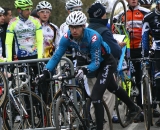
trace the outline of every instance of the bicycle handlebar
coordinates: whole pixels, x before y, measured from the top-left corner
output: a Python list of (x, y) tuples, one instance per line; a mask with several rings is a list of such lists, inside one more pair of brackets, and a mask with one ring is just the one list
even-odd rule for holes
[[(63, 76), (53, 77), (50, 79), (46, 79), (46, 81), (53, 81), (57, 80), (62, 81), (66, 79), (71, 79), (76, 77), (73, 75), (69, 76)], [(56, 76), (57, 76), (57, 75), (56, 74)]]

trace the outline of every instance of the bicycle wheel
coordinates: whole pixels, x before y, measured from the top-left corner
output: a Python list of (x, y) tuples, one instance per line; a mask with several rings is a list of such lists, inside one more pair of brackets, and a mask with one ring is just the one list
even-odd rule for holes
[(145, 77), (143, 80), (143, 105), (142, 103), (143, 107), (144, 117), (145, 128), (146, 130), (150, 130), (150, 127), (152, 123), (152, 112), (151, 105), (152, 107), (151, 101), (152, 99), (151, 94), (150, 81), (148, 77)]
[[(30, 101), (31, 103), (30, 96), (30, 92), (22, 90), (22, 91), (19, 92), (21, 93), (15, 92), (14, 96), (17, 101), (19, 100), (18, 105), (20, 107), (20, 111), (16, 108), (11, 98), (10, 102), (11, 100), (11, 103), (9, 103), (9, 99), (7, 98), (5, 102), (4, 101), (2, 117), (3, 119), (3, 126), (5, 130), (10, 130), (14, 129), (15, 130), (31, 128), (35, 127), (36, 128), (44, 126), (48, 126), (49, 119), (48, 118), (48, 112), (46, 108), (46, 105), (41, 100), (35, 93), (31, 92), (32, 104), (33, 102), (33, 118), (32, 120), (31, 110)], [(15, 117), (22, 115), (19, 122), (15, 122)], [(27, 113), (26, 115), (22, 108), (24, 108)], [(33, 119), (33, 123), (32, 125), (32, 121)], [(10, 107), (11, 105), (11, 109)], [(44, 121), (44, 125), (43, 123)]]
[(126, 13), (126, 8), (125, 4), (123, 0), (117, 0), (114, 5), (111, 13), (110, 20), (110, 27), (113, 34), (123, 34), (123, 29), (120, 27), (124, 26), (125, 29), (126, 27), (126, 17), (127, 19), (126, 15), (125, 11)]
[[(128, 109), (127, 105), (118, 98), (116, 98), (115, 102), (115, 106), (118, 118), (120, 124), (123, 128), (127, 127), (130, 123), (131, 122), (127, 122), (126, 119), (128, 113)], [(129, 90), (126, 82), (126, 85), (124, 82), (123, 83), (120, 76), (117, 76), (116, 81), (119, 87), (125, 87), (125, 89), (123, 88), (127, 93), (128, 95), (129, 92)]]
[(2, 106), (6, 98), (8, 93), (7, 82), (5, 77), (3, 73), (3, 72), (0, 71), (0, 108)]
[[(60, 88), (59, 90), (55, 95), (53, 99), (53, 103), (52, 101), (50, 108), (50, 112), (49, 116), (51, 125), (54, 126), (55, 126), (55, 111), (56, 103), (59, 98), (61, 98), (61, 97), (62, 92)], [(82, 97), (82, 93), (81, 89), (77, 88), (76, 87), (77, 101), (78, 111), (81, 112), (82, 112), (82, 100), (81, 102)], [(66, 90), (69, 96), (70, 96), (70, 91), (72, 88), (72, 86), (68, 87), (67, 86)]]
[[(61, 130), (62, 128), (75, 130), (79, 130), (79, 126), (83, 126), (79, 124), (77, 115), (75, 111), (75, 106), (74, 108), (71, 104), (70, 106), (68, 102), (67, 105), (63, 98), (61, 98), (59, 99), (58, 100), (56, 104), (55, 115), (55, 122), (56, 130)], [(78, 122), (78, 124), (76, 123)]]
[[(95, 114), (93, 113), (91, 113), (90, 108), (91, 110), (93, 106), (94, 109), (93, 104), (91, 104), (91, 102), (90, 98), (87, 98), (86, 110), (87, 118), (88, 118), (87, 121), (89, 122), (85, 123), (89, 125), (90, 126), (86, 126), (91, 129), (96, 129)], [(102, 100), (104, 109), (104, 119), (103, 126), (103, 130), (113, 130), (113, 128), (111, 116), (107, 105), (104, 101), (105, 100)]]

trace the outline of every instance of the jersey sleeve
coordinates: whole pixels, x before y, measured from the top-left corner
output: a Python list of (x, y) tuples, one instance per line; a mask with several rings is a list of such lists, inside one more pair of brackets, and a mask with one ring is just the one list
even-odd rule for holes
[(37, 49), (38, 59), (41, 59), (43, 55), (43, 36), (42, 27), (39, 20), (37, 20), (36, 23), (36, 41)]
[(10, 22), (7, 29), (6, 36), (5, 44), (6, 48), (6, 55), (7, 61), (12, 61), (12, 48), (13, 44), (12, 46), (14, 35), (14, 25), (17, 24), (11, 21)]
[(87, 69), (91, 72), (92, 72), (98, 69), (100, 65), (101, 59), (101, 42), (102, 42), (101, 38), (99, 38), (96, 34), (92, 36), (92, 39), (90, 45), (91, 43), (90, 48), (91, 46), (90, 50), (91, 58), (91, 62), (87, 67)]
[(149, 50), (149, 36), (150, 28), (148, 20), (147, 20), (145, 17), (143, 21), (142, 34), (142, 52), (144, 56), (148, 56)]

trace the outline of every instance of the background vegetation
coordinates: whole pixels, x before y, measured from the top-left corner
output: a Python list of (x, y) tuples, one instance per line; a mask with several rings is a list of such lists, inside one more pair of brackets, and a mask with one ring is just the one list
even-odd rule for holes
[[(65, 20), (68, 14), (65, 8), (65, 0), (46, 0), (52, 4), (53, 11), (52, 9), (52, 15), (50, 19), (50, 21), (57, 25), (58, 26), (60, 26)], [(14, 6), (14, 0), (0, 0), (0, 6), (4, 7), (8, 7), (12, 9), (13, 15), (13, 16), (17, 16), (17, 12)], [(83, 11), (88, 17), (87, 10), (89, 7), (95, 0), (82, 0), (83, 4)], [(43, 0), (32, 0), (34, 4), (33, 8), (34, 7), (35, 8), (38, 3), (39, 2)]]

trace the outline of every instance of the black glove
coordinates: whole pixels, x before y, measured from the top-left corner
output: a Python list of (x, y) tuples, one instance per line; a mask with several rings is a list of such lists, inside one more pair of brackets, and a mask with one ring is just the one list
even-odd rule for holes
[(83, 71), (84, 75), (87, 75), (89, 71), (87, 68), (83, 67), (81, 68)]
[(38, 84), (42, 84), (40, 83), (46, 82), (44, 81), (48, 78), (50, 78), (50, 72), (48, 70), (44, 70), (42, 75), (38, 75), (40, 76), (36, 79), (37, 83)]
[(149, 51), (149, 56), (150, 58), (154, 58), (155, 50), (151, 49)]

